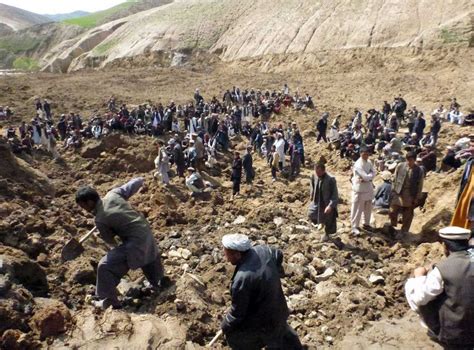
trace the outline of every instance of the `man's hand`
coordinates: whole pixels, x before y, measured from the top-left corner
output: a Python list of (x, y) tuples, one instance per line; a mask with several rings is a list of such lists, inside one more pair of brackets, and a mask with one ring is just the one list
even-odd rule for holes
[(426, 276), (428, 272), (428, 270), (424, 267), (419, 267), (414, 270), (414, 277)]
[(326, 215), (331, 213), (333, 209), (332, 207), (328, 205), (325, 209), (324, 211), (324, 215), (325, 213)]

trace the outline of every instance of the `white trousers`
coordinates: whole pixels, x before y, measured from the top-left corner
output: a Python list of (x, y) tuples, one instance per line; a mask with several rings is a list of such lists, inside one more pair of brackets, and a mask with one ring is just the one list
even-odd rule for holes
[(354, 228), (360, 227), (360, 222), (363, 215), (364, 220), (364, 224), (370, 225), (371, 216), (372, 210), (372, 204), (373, 194), (352, 192), (351, 220), (351, 227)]

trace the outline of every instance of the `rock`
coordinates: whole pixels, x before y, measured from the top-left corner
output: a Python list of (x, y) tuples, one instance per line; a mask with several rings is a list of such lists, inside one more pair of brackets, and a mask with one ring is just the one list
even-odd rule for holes
[(76, 325), (72, 331), (68, 341), (68, 348), (73, 349), (83, 348), (98, 349), (106, 349), (123, 348), (125, 343), (127, 348), (132, 349), (183, 349), (186, 339), (186, 332), (178, 319), (169, 316), (161, 318), (152, 314), (141, 314), (129, 313), (124, 311), (109, 309), (97, 316), (93, 310), (89, 308), (81, 311), (75, 314)]
[(178, 298), (177, 297), (174, 301), (174, 303), (178, 312), (184, 312), (186, 309), (186, 305), (184, 301)]
[(239, 215), (233, 222), (233, 225), (239, 225), (245, 223), (246, 219), (244, 216)]
[(267, 239), (267, 243), (270, 244), (274, 245), (275, 244), (279, 241), (278, 240), (276, 237), (272, 236), (271, 236)]
[(273, 220), (274, 224), (278, 227), (279, 227), (284, 223), (284, 219), (281, 217), (275, 217)]
[(68, 263), (69, 264), (66, 275), (67, 279), (73, 281), (82, 285), (91, 285), (89, 284), (95, 285), (96, 279), (96, 273), (90, 258), (82, 257), (82, 256)]
[(4, 247), (0, 246), (0, 274), (9, 274), (12, 282), (22, 285), (34, 294), (38, 296), (46, 295), (48, 291), (48, 284), (45, 272), (39, 265), (39, 264), (29, 259), (27, 255), (21, 251), (10, 247)]
[(311, 231), (310, 227), (303, 225), (295, 225), (293, 228), (294, 231), (305, 232), (309, 232)]
[(297, 253), (290, 257), (289, 262), (295, 264), (301, 265), (302, 266), (307, 264), (308, 260), (302, 253)]
[(5, 297), (7, 293), (8, 293), (10, 289), (12, 284), (8, 277), (8, 275), (0, 275), (0, 297)]
[(35, 298), (35, 307), (34, 314), (29, 323), (31, 329), (43, 339), (50, 336), (55, 336), (65, 332), (71, 320), (71, 315), (67, 307), (62, 302), (53, 299)]
[(320, 282), (328, 280), (330, 277), (334, 275), (335, 271), (331, 268), (327, 268), (324, 272), (324, 273), (313, 278), (315, 282)]
[(187, 260), (192, 256), (192, 252), (187, 249), (181, 249), (181, 248), (177, 250), (179, 251), (180, 249), (180, 254), (183, 259)]
[(383, 284), (384, 284), (385, 281), (383, 276), (372, 274), (369, 277), (369, 282), (374, 285)]

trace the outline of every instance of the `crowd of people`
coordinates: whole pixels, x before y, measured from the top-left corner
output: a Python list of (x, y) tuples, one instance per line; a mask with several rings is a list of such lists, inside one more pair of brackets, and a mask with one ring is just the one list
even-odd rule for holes
[[(216, 167), (218, 154), (229, 154), (232, 139), (237, 135), (247, 143), (244, 154), (234, 150), (231, 164), (232, 200), (240, 195), (242, 176), (249, 187), (255, 179), (254, 154), (266, 160), (273, 182), (280, 176), (290, 179), (297, 177), (305, 163), (304, 139), (296, 122), (288, 121), (285, 125), (271, 122), (271, 114), (278, 114), (285, 108), (313, 110), (315, 106), (309, 94), (292, 93), (286, 83), (280, 91), (241, 90), (235, 87), (226, 91), (220, 99), (214, 97), (207, 102), (198, 89), (194, 91), (193, 102), (181, 106), (171, 101), (167, 106), (145, 104), (129, 109), (126, 104), (118, 105), (112, 96), (106, 104), (108, 112), (101, 116), (94, 115), (86, 121), (77, 113), (62, 114), (57, 121), (48, 100), (36, 99), (35, 104), (36, 115), (29, 123), (23, 122), (18, 128), (9, 127), (6, 134), (14, 153), (31, 152), (38, 148), (46, 149), (56, 159), (60, 157), (56, 144), (61, 141), (63, 150), (79, 149), (86, 138), (99, 138), (113, 132), (156, 137), (157, 152), (155, 177), (166, 187), (170, 182), (170, 168), (175, 167), (177, 176), (183, 179), (192, 196), (198, 196), (213, 185), (203, 178), (203, 169)], [(424, 206), (427, 195), (423, 190), (424, 179), (429, 171), (446, 172), (457, 169), (474, 157), (474, 134), (469, 133), (449, 146), (440, 163), (437, 158), (439, 133), (444, 128), (474, 125), (474, 114), (464, 115), (454, 97), (448, 111), (441, 105), (430, 114), (429, 125), (423, 112), (413, 105), (409, 110), (404, 97), (397, 96), (391, 105), (385, 100), (380, 110), (368, 109), (364, 116), (361, 110), (355, 109), (349, 124), (342, 125), (342, 115), (333, 118), (326, 112), (315, 122), (316, 142), (324, 142), (337, 156), (353, 160), (351, 178), (352, 189), (350, 223), (352, 236), (373, 231), (373, 208), (385, 210), (389, 217), (389, 227), (399, 238), (409, 233), (415, 208)], [(290, 348), (300, 349), (301, 345), (293, 329), (286, 323), (288, 312), (279, 281), (282, 253), (264, 246), (253, 247), (246, 236), (225, 236), (223, 242), (227, 260), (237, 266), (232, 285), (232, 306), (221, 325), (232, 348), (239, 348), (289, 344)], [(145, 221), (125, 203), (143, 184), (143, 179), (137, 179), (112, 191), (103, 199), (91, 188), (80, 189), (75, 199), (81, 207), (94, 214), (100, 232), (107, 239), (116, 234), (125, 244), (109, 252), (99, 264), (97, 291), (103, 305), (120, 306), (115, 289), (120, 277), (130, 269), (141, 268), (152, 285), (158, 288), (164, 280), (163, 268), (155, 245), (149, 242), (152, 236)], [(315, 164), (312, 176), (308, 217), (323, 233), (321, 241), (328, 242), (337, 231), (339, 193), (336, 179), (326, 171), (326, 162), (323, 158)], [(407, 294), (420, 293), (426, 282), (421, 277), (435, 279), (439, 286), (436, 296), (443, 294), (442, 282), (459, 283), (459, 276), (451, 278), (450, 270), (461, 266), (465, 274), (474, 273), (474, 263), (466, 261), (474, 218), (472, 204), (468, 205), (469, 214), (461, 225), (466, 229), (448, 228), (440, 234), (449, 251), (462, 251), (463, 255), (440, 266), (435, 273), (420, 269), (415, 271), (416, 282), (407, 287)], [(143, 224), (133, 234), (119, 229), (101, 205), (105, 201), (117, 206), (117, 210)], [(469, 310), (457, 324), (461, 335), (472, 320), (473, 305), (464, 302), (464, 307)], [(267, 328), (254, 333), (240, 326), (257, 319), (265, 319)], [(431, 329), (440, 342), (452, 342), (450, 336), (457, 333), (440, 333), (441, 325), (434, 323), (439, 329)], [(417, 310), (428, 300), (435, 300), (434, 294), (420, 302), (416, 297), (408, 297), (412, 307)], [(456, 289), (447, 284), (444, 288), (452, 300), (457, 300)], [(144, 244), (149, 251), (145, 257), (131, 256)], [(265, 280), (263, 284), (250, 287), (245, 284), (254, 279)], [(379, 172), (384, 182), (376, 188), (373, 182)], [(263, 265), (269, 274), (263, 273), (255, 264)], [(268, 287), (272, 294), (268, 296), (264, 289)], [(401, 222), (401, 230), (394, 230)], [(261, 297), (257, 303), (252, 297)], [(275, 311), (273, 316), (265, 314)]]

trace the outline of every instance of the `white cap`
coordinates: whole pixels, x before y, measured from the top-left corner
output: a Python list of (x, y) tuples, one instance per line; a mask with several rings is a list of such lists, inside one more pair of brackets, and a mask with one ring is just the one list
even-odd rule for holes
[(228, 234), (224, 236), (223, 235), (222, 242), (223, 246), (227, 249), (243, 252), (248, 251), (251, 247), (251, 242), (247, 236), (243, 234)]
[(469, 240), (471, 237), (471, 230), (460, 227), (454, 226), (448, 226), (450, 227), (446, 227), (439, 230), (439, 236), (442, 238), (450, 240)]

